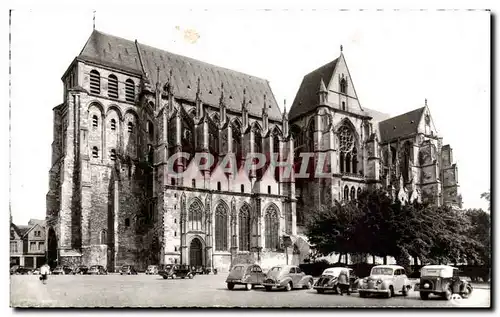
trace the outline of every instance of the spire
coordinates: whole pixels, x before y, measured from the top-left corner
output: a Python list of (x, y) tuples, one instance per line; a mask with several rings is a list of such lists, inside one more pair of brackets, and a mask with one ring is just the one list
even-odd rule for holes
[(286, 103), (286, 99), (284, 99), (284, 107), (283, 118), (288, 117), (287, 114)]
[(425, 106), (427, 106), (427, 98), (425, 98)]
[(267, 98), (266, 94), (264, 94), (263, 99), (263, 106), (262, 113), (267, 115), (268, 111), (268, 107), (266, 99), (266, 96)]
[(323, 80), (323, 78), (321, 78), (320, 82), (320, 86), (318, 91), (317, 93), (319, 97), (319, 104), (322, 105), (326, 105), (327, 101), (328, 92), (326, 88), (326, 86)]
[(243, 91), (243, 98), (242, 105), (242, 109), (246, 109), (246, 88), (244, 88)]
[(200, 81), (200, 77), (198, 77), (197, 82), (196, 101), (196, 117), (200, 119), (204, 117), (204, 107), (201, 98), (201, 92)]
[(221, 124), (223, 124), (225, 123), (226, 115), (226, 111), (224, 95), (224, 86), (222, 81), (221, 83), (221, 93), (219, 102), (220, 116)]
[(246, 88), (244, 88), (243, 91), (242, 111), (242, 117), (243, 125), (243, 129), (245, 129), (247, 128), (249, 123), (248, 118), (248, 113), (246, 103)]
[(160, 86), (160, 68), (161, 67), (157, 66), (157, 71), (156, 86), (156, 87), (159, 92)]
[(342, 54), (343, 50), (343, 45), (340, 45), (340, 51)]
[(172, 67), (169, 72), (168, 88), (168, 92), (169, 94), (173, 94), (173, 72)]
[(288, 116), (286, 108), (286, 99), (284, 99), (284, 111), (282, 117), (282, 121), (283, 137), (288, 137)]
[(200, 83), (200, 77), (198, 77), (197, 82), (196, 100), (200, 100), (201, 99), (200, 96), (201, 98)]
[(266, 100), (266, 94), (264, 94), (263, 99), (262, 119), (263, 123), (263, 129), (266, 133), (267, 132), (269, 123), (268, 116), (268, 106)]
[(96, 10), (94, 10), (93, 13), (93, 30), (95, 30), (95, 16)]

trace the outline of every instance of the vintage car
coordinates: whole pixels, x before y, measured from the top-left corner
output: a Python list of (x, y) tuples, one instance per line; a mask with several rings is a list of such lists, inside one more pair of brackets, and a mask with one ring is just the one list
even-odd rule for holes
[(166, 279), (170, 278), (175, 279), (179, 277), (183, 279), (187, 277), (190, 279), (194, 278), (195, 273), (193, 273), (191, 268), (187, 265), (169, 264), (165, 264), (167, 265), (162, 265), (158, 271), (158, 274), (162, 276), (165, 280)]
[(135, 268), (134, 266), (130, 265), (122, 265), (122, 267), (120, 269), (120, 275), (137, 275), (138, 273)]
[[(313, 288), (316, 289), (318, 293), (323, 293), (326, 291), (333, 291), (338, 294), (340, 294), (340, 288), (338, 284), (338, 278), (341, 271), (346, 268), (340, 267), (335, 267), (331, 268), (325, 269), (319, 279), (314, 283)], [(353, 292), (357, 291), (358, 285), (358, 278), (354, 272), (354, 270), (350, 268), (347, 268), (349, 272), (350, 291)]]
[(411, 288), (410, 282), (403, 267), (396, 265), (376, 265), (371, 270), (370, 276), (359, 280), (358, 287), (358, 291), (361, 298), (371, 294), (383, 294), (388, 298), (400, 294), (406, 296)]
[(101, 265), (92, 265), (88, 271), (87, 272), (88, 275), (107, 275), (108, 273), (106, 269)]
[(229, 290), (233, 290), (235, 285), (244, 285), (246, 290), (250, 290), (256, 286), (262, 284), (266, 276), (263, 272), (260, 266), (253, 264), (239, 264), (232, 267), (226, 280), (227, 287)]
[(266, 291), (271, 291), (273, 288), (284, 289), (288, 291), (295, 288), (302, 288), (311, 289), (313, 284), (313, 277), (310, 275), (306, 275), (299, 267), (290, 265), (279, 265), (271, 268), (268, 272), (262, 284), (265, 287)]
[(194, 272), (197, 274), (201, 275), (210, 274), (211, 272), (212, 271), (210, 267), (203, 266), (199, 266), (195, 268)]
[(10, 272), (11, 275), (27, 275), (32, 273), (32, 269), (22, 266), (15, 265), (11, 267)]
[(147, 275), (157, 275), (158, 273), (158, 266), (156, 265), (149, 265), (145, 273)]
[(84, 275), (88, 273), (89, 269), (87, 266), (82, 265), (78, 266), (74, 271), (73, 269), (73, 275), (79, 274), (80, 275)]
[(69, 274), (74, 270), (69, 266), (63, 265), (65, 266), (57, 266), (52, 272), (53, 275), (62, 275)]
[(426, 300), (428, 299), (430, 294), (438, 295), (448, 300), (451, 299), (453, 294), (458, 294), (463, 298), (468, 298), (473, 289), (470, 283), (464, 280), (460, 279), (458, 268), (445, 265), (429, 265), (422, 267), (421, 272), (420, 283), (416, 285), (416, 290), (419, 291), (421, 299)]

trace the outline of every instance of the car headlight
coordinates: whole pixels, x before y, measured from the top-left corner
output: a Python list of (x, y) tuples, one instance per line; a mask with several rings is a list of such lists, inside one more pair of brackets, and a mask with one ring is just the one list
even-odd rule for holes
[(430, 284), (426, 283), (424, 284), (424, 288), (429, 288), (430, 286)]
[(380, 278), (378, 281), (377, 279), (377, 284), (381, 284), (382, 282), (382, 280)]

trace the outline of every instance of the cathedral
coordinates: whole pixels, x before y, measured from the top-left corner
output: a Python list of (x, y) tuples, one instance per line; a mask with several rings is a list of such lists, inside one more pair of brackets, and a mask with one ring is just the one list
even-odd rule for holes
[[(436, 131), (427, 105), (408, 113), (393, 117), (362, 107), (358, 99), (341, 48), (340, 57), (305, 76), (289, 111), (280, 109), (266, 80), (182, 56), (94, 30), (81, 51), (62, 76), (64, 87), (63, 102), (54, 108), (52, 157), (47, 198), (47, 258), (50, 264), (85, 265), (103, 265), (113, 272), (125, 263), (142, 269), (151, 264), (179, 263), (228, 270), (232, 264), (246, 262), (259, 263), (264, 269), (276, 264), (298, 264), (308, 257), (310, 247), (303, 233), (307, 213), (313, 208), (338, 201), (354, 200), (363, 189), (372, 186), (385, 188), (402, 202), (427, 201), (436, 204), (459, 204), (457, 172), (449, 145), (443, 145)], [(258, 165), (250, 154), (262, 154), (267, 160), (272, 156), (292, 165), (290, 174), (268, 162)]]

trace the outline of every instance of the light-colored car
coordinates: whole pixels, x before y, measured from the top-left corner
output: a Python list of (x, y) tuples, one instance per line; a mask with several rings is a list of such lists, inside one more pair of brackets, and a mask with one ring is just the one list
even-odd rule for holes
[(258, 285), (262, 284), (266, 276), (263, 272), (260, 266), (253, 264), (239, 264), (232, 267), (226, 280), (227, 287), (229, 290), (233, 290), (235, 285), (244, 285), (247, 291), (251, 289)]
[(333, 267), (325, 269), (319, 279), (314, 283), (313, 288), (317, 290), (318, 293), (323, 293), (326, 291), (332, 291), (335, 293), (340, 294), (340, 288), (338, 284), (338, 278), (342, 270), (347, 269), (349, 273), (349, 279), (350, 291), (353, 292), (357, 291), (358, 283), (358, 278), (354, 272), (354, 270), (350, 268), (338, 267)]
[(262, 284), (268, 292), (274, 288), (283, 289), (289, 291), (292, 289), (302, 288), (311, 289), (313, 285), (313, 277), (310, 275), (306, 275), (299, 267), (291, 265), (281, 265), (272, 267), (268, 272)]
[(158, 266), (156, 265), (149, 265), (145, 273), (147, 275), (157, 275), (158, 273)]
[(453, 294), (458, 294), (463, 298), (468, 298), (470, 295), (473, 289), (472, 285), (467, 281), (459, 277), (459, 269), (448, 265), (428, 265), (421, 268), (421, 272), (420, 283), (416, 285), (415, 290), (419, 291), (421, 299), (426, 300), (428, 299), (430, 294), (438, 295), (445, 299), (450, 300)]
[(406, 296), (411, 288), (410, 282), (403, 267), (398, 265), (376, 265), (371, 270), (370, 276), (359, 280), (358, 290), (361, 298), (371, 294), (382, 294), (389, 298), (398, 294)]

